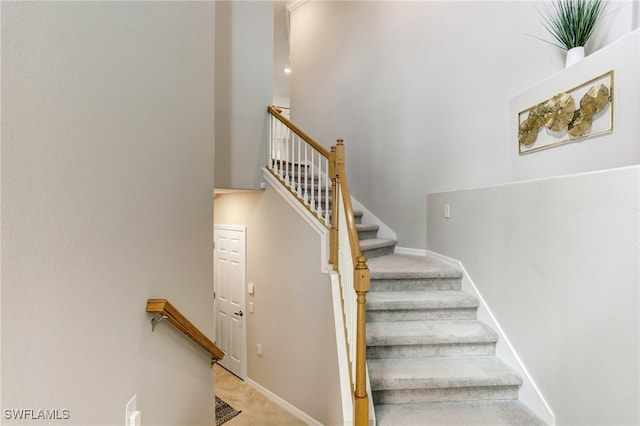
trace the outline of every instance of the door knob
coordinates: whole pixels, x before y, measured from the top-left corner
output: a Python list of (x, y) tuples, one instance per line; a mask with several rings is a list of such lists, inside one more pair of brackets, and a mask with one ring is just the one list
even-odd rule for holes
[(240, 312), (236, 312), (233, 314), (241, 317), (244, 315), (242, 311), (238, 311)]

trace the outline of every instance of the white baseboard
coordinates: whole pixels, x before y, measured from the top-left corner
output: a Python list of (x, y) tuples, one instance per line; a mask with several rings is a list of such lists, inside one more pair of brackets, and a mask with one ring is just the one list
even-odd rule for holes
[(249, 385), (253, 387), (267, 398), (275, 403), (285, 410), (306, 423), (307, 425), (314, 426), (322, 426), (322, 424), (299, 409), (272, 392), (262, 386), (251, 379), (247, 377), (246, 382)]
[(427, 251), (422, 249), (416, 249), (412, 248), (400, 247), (396, 246), (394, 253), (394, 254), (405, 255), (422, 257), (426, 257)]

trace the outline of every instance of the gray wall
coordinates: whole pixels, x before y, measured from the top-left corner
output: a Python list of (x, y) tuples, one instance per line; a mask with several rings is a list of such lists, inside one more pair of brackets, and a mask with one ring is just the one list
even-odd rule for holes
[[(462, 261), (465, 267), (556, 416), (558, 425), (636, 425), (640, 423), (640, 273), (638, 265), (640, 253), (640, 166), (475, 189), (429, 194), (428, 229), (430, 249)], [(451, 205), (451, 219), (443, 219), (445, 204)]]
[(272, 1), (216, 1), (216, 31), (215, 35), (216, 63), (215, 83), (216, 91), (215, 109), (216, 113), (216, 161), (215, 182), (216, 188), (253, 189), (259, 188), (262, 167), (266, 161), (266, 150), (268, 134), (267, 107), (273, 102), (272, 95), (274, 56), (274, 6)]
[[(214, 218), (217, 225), (247, 225), (247, 280), (255, 285), (255, 295), (247, 295), (247, 303), (254, 302), (255, 312), (247, 316), (247, 377), (323, 424), (330, 424), (330, 417), (335, 414), (330, 406), (338, 393), (337, 360), (329, 276), (320, 272), (321, 249), (319, 236), (275, 190), (268, 186), (265, 192), (230, 194), (215, 199)], [(263, 356), (257, 356), (256, 344), (263, 346)]]
[(2, 409), (69, 409), (69, 425), (124, 425), (125, 403), (136, 393), (144, 425), (210, 425), (214, 423), (213, 378), (208, 355), (170, 325), (162, 322), (153, 334), (145, 310), (146, 298), (168, 298), (206, 334), (213, 336), (212, 262), (211, 241), (212, 230), (214, 73), (214, 3), (116, 2), (2, 2), (2, 372)]
[[(327, 148), (340, 136), (345, 140), (349, 181), (354, 197), (397, 233), (400, 246), (426, 249), (426, 193), (511, 181), (511, 155), (515, 140), (510, 128), (515, 118), (508, 107), (512, 98), (556, 73), (564, 67), (564, 52), (531, 36), (548, 38), (537, 11), (543, 7), (543, 2), (439, 1), (411, 2), (309, 2), (292, 12), (291, 60), (294, 71), (291, 75), (291, 101), (293, 121)], [(611, 2), (609, 12), (586, 52), (591, 53), (631, 31), (637, 10), (629, 1)]]

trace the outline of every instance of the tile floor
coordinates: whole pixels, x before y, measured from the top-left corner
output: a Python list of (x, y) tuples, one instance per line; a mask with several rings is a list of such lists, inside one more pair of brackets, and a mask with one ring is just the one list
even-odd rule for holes
[(267, 398), (257, 390), (236, 377), (222, 367), (215, 365), (215, 394), (237, 410), (241, 410), (243, 412), (223, 425), (225, 426), (303, 426), (305, 423)]

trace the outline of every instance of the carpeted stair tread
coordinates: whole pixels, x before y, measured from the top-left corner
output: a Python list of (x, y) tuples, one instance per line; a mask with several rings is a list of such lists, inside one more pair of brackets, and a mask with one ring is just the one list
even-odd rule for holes
[(376, 238), (369, 239), (360, 241), (360, 245), (361, 251), (370, 250), (385, 247), (393, 246), (397, 244), (397, 240), (392, 239)]
[(358, 232), (363, 231), (377, 231), (379, 230), (379, 226), (375, 224), (356, 224), (356, 228)]
[(374, 359), (368, 360), (368, 368), (372, 390), (404, 389), (463, 388), (520, 386), (523, 380), (516, 372), (495, 356), (469, 356), (465, 357), (437, 357), (386, 359)]
[(466, 401), (422, 403), (412, 404), (385, 404), (377, 405), (375, 410), (377, 426), (463, 426), (542, 426), (546, 424), (523, 404), (517, 401), (488, 400), (490, 401)]
[(448, 278), (461, 279), (463, 275), (461, 271), (429, 257), (424, 257), (393, 254), (374, 258), (367, 262), (369, 268), (371, 272), (371, 279), (411, 279), (434, 278)]
[(367, 311), (398, 309), (399, 310), (422, 309), (463, 308), (477, 308), (479, 305), (478, 299), (470, 294), (459, 291), (449, 291), (444, 290), (440, 291), (386, 291), (370, 292), (367, 296)]
[(468, 343), (495, 343), (498, 339), (496, 332), (481, 322), (472, 320), (455, 320), (451, 321), (393, 321), (373, 322), (367, 324), (367, 346), (388, 345), (398, 345), (453, 344), (458, 345)]

